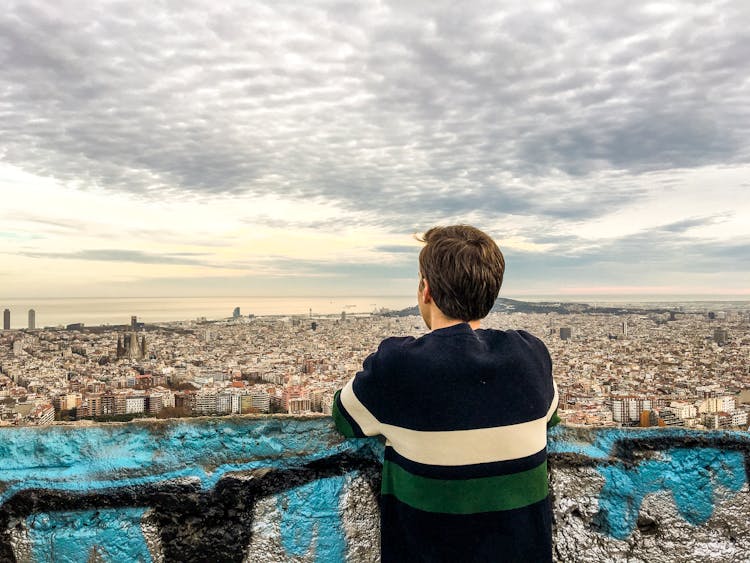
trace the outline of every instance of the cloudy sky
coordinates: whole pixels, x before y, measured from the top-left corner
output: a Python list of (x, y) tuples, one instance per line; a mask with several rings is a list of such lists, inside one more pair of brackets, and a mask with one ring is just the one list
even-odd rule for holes
[(507, 256), (505, 295), (644, 294), (750, 295), (750, 3), (742, 1), (650, 2), (424, 2), (344, 1), (316, 2), (150, 1), (95, 2), (9, 1), (0, 13), (0, 296), (411, 295), (416, 284), (416, 234), (435, 224), (472, 223), (493, 234)]

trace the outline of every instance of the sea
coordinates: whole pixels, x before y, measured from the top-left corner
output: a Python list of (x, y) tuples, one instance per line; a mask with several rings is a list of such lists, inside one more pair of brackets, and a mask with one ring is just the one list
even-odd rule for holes
[(137, 316), (139, 322), (152, 323), (193, 320), (203, 318), (210, 320), (219, 320), (231, 317), (235, 308), (239, 307), (241, 316), (339, 315), (343, 312), (350, 315), (370, 314), (383, 309), (399, 310), (416, 305), (416, 295), (405, 297), (381, 296), (338, 297), (181, 297), (26, 298), (0, 299), (0, 309), (9, 309), (11, 313), (11, 329), (19, 329), (28, 327), (28, 310), (34, 308), (37, 328), (82, 323), (87, 326), (130, 324), (131, 316)]
[[(353, 316), (370, 314), (384, 309), (399, 310), (416, 305), (415, 295), (405, 296), (273, 297), (244, 296), (226, 297), (120, 297), (80, 298), (0, 298), (0, 310), (9, 309), (11, 313), (11, 329), (27, 328), (29, 309), (35, 309), (36, 328), (63, 326), (79, 322), (89, 326), (130, 324), (131, 316), (137, 316), (139, 322), (152, 323), (200, 319), (217, 320), (231, 317), (236, 306), (242, 316), (339, 315), (343, 312)], [(502, 295), (500, 296), (525, 301), (570, 302), (596, 304), (603, 306), (620, 305), (667, 307), (685, 310), (750, 310), (750, 295), (729, 296), (681, 295), (675, 296), (651, 295)]]

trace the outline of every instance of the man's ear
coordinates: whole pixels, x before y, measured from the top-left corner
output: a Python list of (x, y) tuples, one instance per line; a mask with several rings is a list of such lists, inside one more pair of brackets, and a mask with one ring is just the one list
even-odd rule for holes
[(423, 297), (423, 301), (424, 303), (428, 303), (432, 300), (431, 298), (431, 294), (428, 280), (424, 278), (422, 280), (423, 286), (422, 293)]

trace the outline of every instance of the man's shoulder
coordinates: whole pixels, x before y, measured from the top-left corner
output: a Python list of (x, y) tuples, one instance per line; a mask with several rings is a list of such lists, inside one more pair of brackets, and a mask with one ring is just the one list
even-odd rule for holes
[(522, 329), (512, 330), (507, 330), (483, 329), (483, 337), (490, 347), (494, 349), (496, 353), (503, 354), (509, 354), (529, 358), (535, 357), (545, 363), (550, 362), (550, 355), (545, 343), (538, 337), (527, 331)]
[[(429, 332), (417, 338), (410, 336), (396, 336), (387, 338), (382, 341), (374, 355), (380, 367), (390, 367), (404, 362), (411, 363), (418, 360), (437, 361), (460, 354), (473, 354), (479, 357), (499, 355), (532, 356), (548, 358), (549, 354), (546, 346), (542, 340), (525, 330), (478, 329), (475, 333), (468, 328), (464, 332), (458, 329), (451, 331)], [(460, 339), (473, 334), (478, 338)], [(448, 342), (456, 342), (449, 346)], [(456, 341), (451, 337), (457, 337)]]
[(403, 350), (408, 349), (411, 343), (415, 342), (415, 338), (410, 336), (392, 336), (381, 341), (377, 349), (376, 354), (380, 360), (383, 360), (390, 357), (397, 356), (403, 352)]
[(402, 356), (404, 353), (408, 353), (410, 346), (417, 340), (413, 337), (409, 336), (394, 336), (386, 338), (380, 342), (376, 351), (371, 357), (375, 360), (377, 364), (383, 365), (391, 362)]
[(511, 331), (516, 335), (517, 339), (518, 338), (529, 345), (538, 347), (540, 346), (546, 348), (546, 346), (542, 340), (538, 337), (527, 331), (522, 329)]
[(381, 350), (387, 351), (394, 350), (404, 347), (404, 346), (416, 341), (416, 339), (412, 336), (391, 336), (381, 341), (378, 348), (379, 352)]
[(506, 330), (492, 329), (478, 329), (486, 339), (490, 339), (494, 341), (503, 341), (509, 343), (517, 342), (517, 343), (535, 347), (542, 346), (546, 347), (541, 339), (526, 330), (520, 329), (510, 329)]

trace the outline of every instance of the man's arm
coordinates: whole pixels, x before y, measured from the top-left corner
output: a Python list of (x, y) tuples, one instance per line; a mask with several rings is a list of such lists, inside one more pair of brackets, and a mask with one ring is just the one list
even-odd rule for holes
[(542, 340), (523, 330), (519, 330), (518, 333), (525, 339), (535, 344), (542, 360), (543, 367), (545, 374), (548, 378), (548, 381), (552, 390), (552, 398), (546, 416), (547, 426), (548, 430), (562, 421), (557, 413), (559, 398), (557, 385), (554, 381), (552, 373), (552, 363), (551, 356), (548, 349)]
[[(556, 383), (552, 379), (552, 384), (554, 388), (554, 394), (553, 399), (548, 411), (547, 418), (547, 429), (551, 428), (561, 422), (561, 420), (558, 414), (558, 406), (559, 400), (558, 389)], [(550, 361), (550, 378), (551, 376), (551, 359)]]
[(335, 393), (332, 410), (332, 414), (337, 430), (348, 438), (372, 436), (380, 434), (380, 424), (376, 417), (362, 402), (358, 396), (357, 391), (364, 396), (371, 396), (373, 390), (377, 390), (376, 376), (372, 371), (377, 361), (377, 352), (368, 357), (363, 364), (363, 370), (359, 372), (340, 390)]
[(549, 429), (555, 426), (561, 422), (561, 419), (558, 414), (557, 409), (556, 407), (550, 418), (548, 419), (547, 424), (547, 428)]
[(333, 419), (337, 430), (347, 438), (360, 438), (365, 436), (361, 429), (352, 418), (341, 403), (340, 397), (342, 390), (338, 390), (335, 394), (333, 403), (332, 412)]

